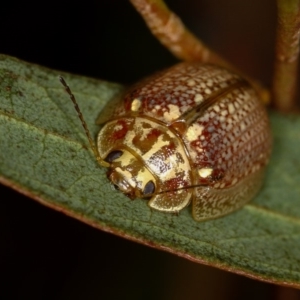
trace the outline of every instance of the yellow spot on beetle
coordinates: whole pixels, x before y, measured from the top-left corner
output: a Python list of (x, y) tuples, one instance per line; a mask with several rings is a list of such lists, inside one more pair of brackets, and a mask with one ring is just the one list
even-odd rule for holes
[(195, 86), (196, 83), (195, 80), (191, 79), (187, 81), (187, 85), (190, 86)]
[(217, 104), (213, 106), (213, 108), (215, 111), (215, 112), (219, 113), (220, 112), (220, 108), (218, 104)]
[(213, 170), (212, 168), (202, 168), (198, 170), (199, 176), (203, 178), (206, 178), (212, 174)]
[(168, 121), (171, 121), (177, 119), (181, 114), (178, 106), (170, 104), (168, 106), (169, 108), (169, 112), (165, 112), (164, 114), (164, 118)]
[(188, 141), (192, 141), (197, 140), (200, 135), (201, 135), (204, 128), (203, 126), (196, 123), (192, 125), (188, 128), (188, 129), (186, 133), (186, 137)]
[(141, 106), (141, 101), (138, 99), (134, 99), (131, 104), (131, 111), (138, 111)]
[(228, 106), (229, 113), (232, 114), (235, 112), (235, 108), (233, 104), (231, 102)]
[(194, 100), (196, 103), (199, 103), (203, 101), (203, 96), (200, 94), (196, 94)]

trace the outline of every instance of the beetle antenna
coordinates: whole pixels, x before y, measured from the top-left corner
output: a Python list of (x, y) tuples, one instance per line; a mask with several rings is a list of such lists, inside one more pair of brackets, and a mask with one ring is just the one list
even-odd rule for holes
[(86, 135), (88, 139), (90, 146), (92, 150), (93, 151), (97, 161), (100, 165), (107, 167), (107, 163), (102, 160), (101, 157), (100, 157), (95, 144), (91, 136), (90, 132), (84, 119), (82, 114), (75, 97), (70, 88), (62, 76), (59, 76), (59, 79), (61, 83), (64, 87), (74, 105), (76, 111), (83, 127)]

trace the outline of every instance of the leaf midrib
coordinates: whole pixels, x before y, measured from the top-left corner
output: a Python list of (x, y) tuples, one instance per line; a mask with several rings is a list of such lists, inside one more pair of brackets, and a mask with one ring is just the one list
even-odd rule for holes
[(17, 122), (24, 124), (35, 129), (40, 132), (41, 132), (45, 135), (52, 135), (61, 139), (77, 145), (79, 145), (84, 148), (86, 148), (85, 144), (82, 143), (76, 140), (71, 138), (49, 130), (44, 128), (39, 127), (23, 119), (19, 118), (14, 115), (10, 114), (0, 110), (0, 117), (1, 115), (3, 116), (9, 118), (7, 119), (12, 119), (16, 121)]

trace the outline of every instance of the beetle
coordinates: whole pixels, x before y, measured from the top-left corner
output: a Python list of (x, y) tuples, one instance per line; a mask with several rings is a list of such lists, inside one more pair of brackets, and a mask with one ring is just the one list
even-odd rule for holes
[(77, 105), (75, 98), (62, 78), (62, 82), (74, 103), (98, 162), (108, 168), (107, 176), (116, 188), (132, 199), (145, 198), (151, 208), (163, 212), (178, 213), (192, 202), (192, 216), (197, 222), (219, 217), (239, 209), (256, 195), (262, 185), (266, 166), (270, 157), (272, 141), (270, 127), (266, 110), (255, 91), (248, 82), (236, 74), (223, 68), (208, 64), (183, 62), (149, 77), (132, 86), (123, 96), (118, 99), (114, 107), (109, 106), (110, 113), (102, 112), (96, 123), (103, 125), (98, 135), (95, 145)]

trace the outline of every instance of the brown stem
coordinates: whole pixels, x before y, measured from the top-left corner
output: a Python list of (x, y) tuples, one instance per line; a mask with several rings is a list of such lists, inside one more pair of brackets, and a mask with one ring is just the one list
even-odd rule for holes
[(166, 5), (163, 0), (130, 0), (130, 1), (143, 18), (154, 36), (175, 56), (180, 59), (186, 61), (200, 61), (206, 63), (210, 63), (225, 67), (238, 73), (243, 77), (249, 80), (260, 96), (264, 103), (269, 103), (269, 92), (256, 81), (248, 77), (243, 74), (228, 62), (211, 50), (188, 30), (177, 15), (172, 12)]
[(296, 107), (295, 98), (298, 79), (297, 78), (297, 73), (299, 58), (300, 19), (300, 0), (277, 0), (278, 14), (277, 37), (276, 48), (275, 71), (274, 69), (273, 87), (274, 105), (278, 110), (288, 112), (294, 110)]
[(178, 16), (171, 11), (162, 0), (130, 0), (130, 1), (141, 15), (144, 19), (147, 25), (153, 34), (171, 53), (181, 60), (188, 61), (200, 61), (213, 63), (227, 67), (230, 65), (215, 53), (214, 53), (191, 33), (184, 25)]

